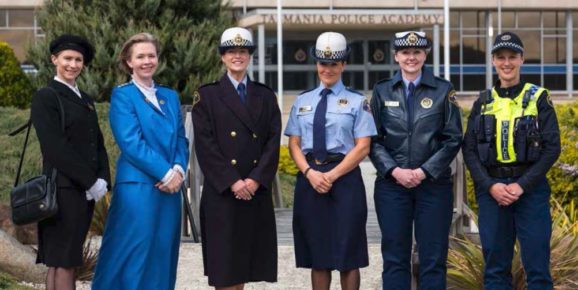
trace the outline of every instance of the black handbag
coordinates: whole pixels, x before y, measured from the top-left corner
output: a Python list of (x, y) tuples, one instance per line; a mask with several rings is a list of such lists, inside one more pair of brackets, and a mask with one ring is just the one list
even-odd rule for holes
[[(53, 168), (50, 176), (42, 175), (34, 177), (19, 185), (19, 181), (24, 157), (32, 124), (30, 120), (29, 122), (8, 135), (13, 136), (27, 128), (27, 131), (21, 156), (13, 189), (11, 191), (11, 206), (13, 223), (17, 225), (23, 225), (37, 222), (53, 216), (58, 212), (56, 179), (57, 173), (56, 168)], [(63, 133), (65, 129), (65, 119), (64, 108), (57, 92), (53, 88), (47, 87), (55, 93), (60, 109), (61, 129)]]

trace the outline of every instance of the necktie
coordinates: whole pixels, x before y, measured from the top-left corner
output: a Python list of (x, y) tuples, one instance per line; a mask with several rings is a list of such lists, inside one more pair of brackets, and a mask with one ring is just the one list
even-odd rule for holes
[(326, 123), (327, 101), (327, 96), (332, 92), (331, 89), (326, 88), (321, 91), (321, 98), (316, 108), (314, 116), (313, 125), (313, 152), (314, 158), (320, 161), (324, 161), (327, 157), (326, 138), (326, 134), (325, 127)]
[(243, 103), (245, 103), (246, 99), (246, 95), (245, 84), (243, 83), (239, 83), (237, 87), (237, 91), (239, 95), (242, 102)]
[(407, 102), (408, 118), (408, 128), (410, 129), (412, 128), (413, 120), (414, 98), (415, 86), (413, 82), (410, 82), (408, 86)]

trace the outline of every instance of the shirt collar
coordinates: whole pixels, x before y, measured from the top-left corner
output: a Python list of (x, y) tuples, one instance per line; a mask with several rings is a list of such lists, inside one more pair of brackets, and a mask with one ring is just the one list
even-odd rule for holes
[(239, 84), (239, 83), (243, 83), (245, 85), (245, 89), (247, 86), (247, 79), (248, 79), (247, 75), (245, 75), (241, 82), (240, 82), (236, 80), (227, 72), (227, 75), (229, 79), (233, 85), (236, 90)]
[(75, 86), (72, 86), (58, 77), (59, 76), (54, 76), (54, 80), (59, 82), (65, 85), (69, 88), (80, 98), (82, 98), (82, 97), (79, 90), (77, 85), (75, 83)]
[[(420, 83), (422, 78), (422, 74), (420, 73), (417, 78), (413, 81), (412, 82), (416, 88)], [(405, 88), (409, 88), (409, 85), (410, 81), (402, 77), (403, 82), (405, 86)]]
[[(345, 89), (345, 87), (341, 79), (339, 81), (332, 86), (328, 87), (327, 88), (332, 90), (332, 94), (336, 95), (336, 96), (340, 94), (343, 89)], [(326, 88), (322, 83), (321, 83), (318, 88), (317, 91), (317, 95), (320, 95), (323, 89)]]
[(156, 89), (154, 81), (153, 82), (151, 87), (146, 87), (145, 85), (138, 82), (133, 78), (131, 80), (135, 85), (145, 96), (154, 95), (156, 94)]

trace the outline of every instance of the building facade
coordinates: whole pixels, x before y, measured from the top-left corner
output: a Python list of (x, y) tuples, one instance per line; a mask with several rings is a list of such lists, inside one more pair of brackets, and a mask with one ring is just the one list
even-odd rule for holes
[[(433, 47), (426, 64), (438, 75), (443, 76), (443, 49), (444, 25), (443, 0), (319, 0), (310, 2), (301, 0), (283, 0), (283, 91), (296, 92), (315, 86), (318, 82), (313, 61), (310, 56), (310, 49), (314, 46), (317, 35), (325, 31), (335, 31), (343, 33), (349, 41), (352, 50), (344, 77), (345, 84), (360, 91), (369, 92), (378, 80), (391, 77), (398, 68), (392, 56), (392, 41), (395, 32), (407, 30), (425, 31), (433, 42)], [(571, 94), (578, 89), (578, 0), (492, 0), (486, 1), (450, 0), (450, 79), (458, 91), (468, 93), (479, 91), (491, 85), (496, 78), (491, 66), (491, 57), (489, 53), (495, 35), (503, 31), (512, 31), (520, 35), (525, 44), (525, 65), (522, 71), (525, 80), (547, 87), (557, 94)], [(228, 4), (239, 25), (251, 29), (258, 46), (252, 66), (253, 77), (277, 89), (277, 0), (230, 0)], [(44, 34), (37, 23), (34, 10), (42, 5), (43, 0), (0, 0), (0, 40), (11, 44), (20, 60), (25, 62), (25, 48)]]

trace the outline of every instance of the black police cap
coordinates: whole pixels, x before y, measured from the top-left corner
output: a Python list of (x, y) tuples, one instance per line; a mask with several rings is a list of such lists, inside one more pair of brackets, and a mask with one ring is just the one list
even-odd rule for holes
[(511, 50), (517, 53), (524, 54), (524, 48), (523, 44), (521, 40), (515, 33), (509, 32), (505, 32), (496, 36), (491, 52), (493, 54), (498, 50), (503, 48)]
[(77, 35), (64, 34), (51, 41), (49, 48), (52, 55), (55, 55), (60, 52), (64, 50), (74, 50), (82, 54), (84, 59), (84, 64), (89, 64), (92, 60), (94, 56), (94, 49), (92, 45), (86, 39), (82, 37)]

